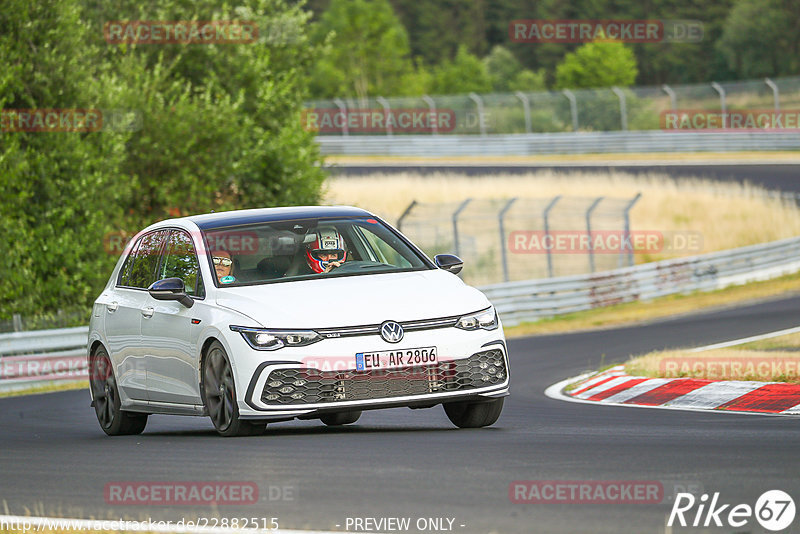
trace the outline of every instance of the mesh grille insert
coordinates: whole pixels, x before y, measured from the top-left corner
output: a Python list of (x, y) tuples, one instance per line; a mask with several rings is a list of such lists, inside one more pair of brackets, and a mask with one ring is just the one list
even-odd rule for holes
[(320, 404), (335, 402), (379, 399), (468, 390), (500, 384), (505, 381), (507, 373), (502, 351), (495, 349), (476, 353), (467, 358), (424, 366), (405, 367), (394, 369), (358, 371), (321, 371), (311, 368), (276, 369), (269, 376), (261, 396), (263, 402), (270, 405), (289, 405)]

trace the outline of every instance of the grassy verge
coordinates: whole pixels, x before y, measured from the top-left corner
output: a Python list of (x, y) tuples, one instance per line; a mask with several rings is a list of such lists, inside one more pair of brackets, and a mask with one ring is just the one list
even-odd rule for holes
[(674, 295), (660, 298), (647, 302), (634, 302), (565, 315), (532, 323), (526, 323), (504, 329), (507, 337), (554, 333), (617, 326), (648, 321), (669, 316), (778, 296), (800, 291), (800, 272), (772, 280), (731, 287), (722, 290), (684, 295)]
[(800, 334), (791, 334), (742, 345), (699, 352), (691, 352), (676, 350), (654, 352), (631, 359), (625, 365), (626, 372), (631, 375), (666, 378), (684, 377), (717, 380), (739, 380), (800, 383)]
[(0, 398), (25, 395), (40, 394), (62, 391), (80, 389), (88, 389), (89, 385), (88, 381), (82, 381), (78, 382), (70, 382), (49, 384), (27, 388), (21, 390), (0, 392)]

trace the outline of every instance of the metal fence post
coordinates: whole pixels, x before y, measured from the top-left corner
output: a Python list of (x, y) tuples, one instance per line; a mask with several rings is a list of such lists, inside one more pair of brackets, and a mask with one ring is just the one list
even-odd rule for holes
[(569, 111), (572, 116), (572, 131), (577, 132), (578, 130), (578, 102), (575, 98), (575, 94), (567, 88), (560, 92), (569, 100)]
[(570, 103), (570, 108), (573, 126), (573, 131), (577, 132), (579, 123), (578, 122), (578, 115), (576, 98), (573, 92), (568, 89), (561, 90)]
[(726, 93), (723, 87), (719, 83), (715, 82), (711, 82), (712, 88), (719, 94), (720, 98), (721, 110), (723, 114), (726, 112)]
[[(543, 241), (549, 241), (550, 230), (549, 227), (549, 214), (552, 209), (560, 199), (562, 195), (556, 195), (546, 207), (543, 213), (545, 235)], [(545, 244), (547, 255), (548, 277), (552, 278), (553, 276), (552, 254), (551, 249), (553, 247), (547, 247)]]
[(516, 91), (515, 94), (522, 102), (524, 110), (525, 125), (525, 129), (526, 133), (531, 133), (532, 126), (531, 123), (530, 104), (529, 99), (526, 94), (521, 91)]
[(453, 232), (454, 242), (455, 255), (459, 256), (460, 252), (459, 239), (457, 220), (459, 215), (467, 206), (471, 202), (472, 198), (468, 198), (462, 202), (453, 214), (452, 217)]
[(587, 210), (585, 216), (586, 226), (588, 238), (588, 246), (590, 265), (590, 271), (595, 273), (595, 263), (594, 256), (592, 239), (591, 218), (592, 213), (602, 200), (603, 200), (603, 196), (596, 198)]
[(478, 112), (479, 128), (481, 136), (486, 136), (486, 129), (484, 117), (484, 109), (482, 100), (479, 95), (473, 92), (469, 93), (469, 98), (475, 102), (477, 111)]
[(765, 82), (770, 89), (771, 89), (773, 93), (774, 104), (774, 108), (777, 112), (780, 108), (779, 99), (779, 90), (776, 84), (769, 78), (765, 78)]
[(385, 116), (386, 124), (386, 132), (388, 136), (392, 136), (393, 132), (391, 124), (389, 117), (391, 114), (391, 108), (388, 102), (383, 96), (377, 96), (376, 101), (383, 107)]
[(336, 104), (343, 116), (342, 125), (341, 131), (344, 136), (349, 136), (349, 132), (347, 112), (347, 107), (345, 103), (339, 98), (335, 98), (334, 103)]
[(509, 277), (507, 259), (507, 250), (504, 223), (504, 218), (506, 213), (517, 199), (516, 197), (510, 199), (498, 214), (498, 218), (500, 237), (500, 246), (504, 279), (507, 283), (509, 281)]
[[(640, 198), (642, 194), (639, 191), (635, 196), (626, 206), (624, 209), (624, 238), (620, 253), (620, 264), (622, 261), (623, 255), (625, 254), (624, 249), (626, 248), (626, 244), (630, 244), (630, 222), (629, 213), (633, 206)], [(632, 246), (628, 247), (627, 260), (627, 266), (633, 266), (633, 253)]]
[(398, 231), (402, 232), (402, 225), (405, 218), (409, 215), (411, 211), (417, 204), (417, 200), (413, 200), (409, 205), (404, 211), (399, 218), (397, 223), (397, 227)]
[(627, 119), (627, 115), (626, 98), (624, 92), (620, 88), (615, 86), (616, 87), (612, 87), (612, 91), (616, 94), (619, 100), (620, 104), (621, 129), (625, 132), (628, 128)]
[(18, 332), (23, 331), (21, 315), (19, 314), (13, 314), (12, 317), (13, 331)]
[[(436, 115), (436, 106), (435, 102), (431, 97), (427, 95), (423, 95), (421, 98), (428, 106), (432, 116), (435, 117)], [(438, 120), (434, 120), (431, 125), (432, 135), (438, 135)]]
[(672, 88), (666, 84), (662, 84), (662, 89), (670, 98), (672, 112), (677, 110), (677, 99), (676, 94)]

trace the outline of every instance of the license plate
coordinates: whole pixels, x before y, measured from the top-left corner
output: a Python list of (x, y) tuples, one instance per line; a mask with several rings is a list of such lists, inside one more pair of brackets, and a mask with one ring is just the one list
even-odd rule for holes
[(422, 348), (356, 353), (355, 358), (356, 370), (363, 371), (375, 369), (387, 369), (412, 366), (427, 365), (438, 363), (438, 355), (436, 347), (424, 347)]

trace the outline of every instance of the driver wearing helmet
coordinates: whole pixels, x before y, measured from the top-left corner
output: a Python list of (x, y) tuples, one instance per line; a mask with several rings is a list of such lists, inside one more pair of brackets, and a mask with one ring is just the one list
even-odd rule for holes
[(315, 232), (315, 239), (306, 246), (306, 258), (308, 266), (316, 273), (327, 273), (343, 264), (347, 258), (344, 239), (338, 231), (332, 227), (318, 228)]

